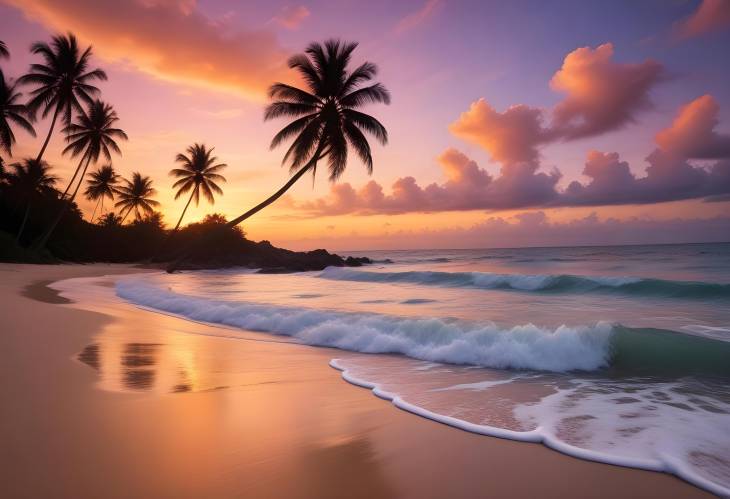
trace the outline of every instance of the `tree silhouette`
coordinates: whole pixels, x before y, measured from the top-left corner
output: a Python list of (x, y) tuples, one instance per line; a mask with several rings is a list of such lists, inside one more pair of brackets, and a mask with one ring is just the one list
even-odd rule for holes
[(53, 115), (47, 136), (36, 159), (41, 160), (51, 138), (59, 113), (66, 125), (71, 124), (74, 111), (83, 114), (82, 102), (91, 103), (93, 95), (98, 93), (99, 89), (90, 83), (94, 80), (107, 80), (106, 73), (100, 69), (88, 70), (92, 51), (91, 45), (82, 52), (74, 35), (69, 33), (67, 36), (59, 35), (53, 37), (50, 45), (44, 42), (36, 42), (31, 47), (31, 52), (40, 55), (43, 60), (42, 64), (31, 64), (30, 72), (20, 77), (18, 81), (22, 84), (34, 86), (28, 106), (34, 114), (41, 110), (44, 118), (52, 111)]
[(9, 52), (6, 45), (4, 41), (0, 40), (0, 58), (9, 58)]
[(180, 217), (171, 234), (177, 231), (192, 200), (198, 205), (201, 193), (210, 203), (214, 204), (214, 193), (222, 196), (223, 192), (216, 182), (226, 182), (225, 178), (217, 172), (228, 166), (222, 163), (216, 164), (217, 157), (212, 156), (213, 148), (207, 149), (205, 145), (196, 143), (186, 149), (187, 155), (180, 153), (175, 157), (182, 167), (170, 170), (170, 176), (178, 179), (172, 186), (177, 189), (175, 196), (176, 200), (187, 192), (191, 193)]
[(50, 166), (44, 161), (39, 161), (29, 158), (17, 163), (13, 163), (14, 172), (8, 175), (8, 182), (10, 186), (26, 204), (25, 212), (15, 241), (19, 242), (24, 231), (33, 204), (41, 195), (55, 195), (54, 186), (58, 178), (50, 173)]
[(116, 192), (119, 199), (115, 204), (115, 207), (120, 208), (120, 213), (124, 213), (121, 220), (120, 225), (124, 222), (131, 211), (134, 210), (136, 219), (140, 219), (142, 213), (149, 214), (153, 213), (155, 208), (160, 205), (157, 201), (151, 198), (158, 192), (152, 186), (152, 181), (149, 176), (144, 176), (138, 172), (134, 172), (131, 180), (122, 180), (125, 184), (117, 188)]
[(101, 213), (103, 213), (104, 203), (104, 198), (114, 199), (115, 187), (119, 181), (120, 177), (111, 165), (105, 165), (95, 171), (90, 173), (90, 178), (87, 182), (87, 187), (83, 195), (90, 201), (97, 201), (93, 212), (90, 219), (90, 223), (93, 223), (97, 209), (101, 203)]
[[(387, 144), (387, 130), (377, 119), (357, 109), (368, 103), (390, 103), (390, 95), (381, 83), (366, 84), (377, 75), (377, 67), (368, 61), (350, 71), (347, 66), (358, 43), (345, 43), (332, 39), (322, 43), (312, 43), (306, 48), (305, 53), (292, 56), (288, 62), (290, 68), (297, 70), (307, 86), (306, 90), (282, 83), (276, 83), (269, 88), (269, 95), (273, 102), (266, 108), (264, 120), (282, 117), (295, 119), (275, 135), (271, 143), (271, 149), (293, 138), (292, 142), (284, 156), (282, 164), (289, 164), (292, 176), (287, 183), (267, 199), (228, 223), (227, 227), (235, 226), (277, 200), (293, 185), (310, 170), (314, 176), (319, 161), (327, 160), (330, 181), (336, 181), (345, 170), (348, 158), (348, 148), (352, 148), (364, 163), (368, 172), (372, 172), (373, 164), (370, 146), (364, 133), (371, 135), (383, 144)], [(167, 268), (168, 272), (174, 272), (183, 260), (203, 242), (198, 241), (191, 247), (187, 248)]]
[(31, 116), (26, 106), (19, 101), (22, 95), (17, 89), (17, 84), (11, 84), (5, 80), (4, 73), (0, 69), (0, 149), (4, 150), (9, 156), (12, 156), (12, 147), (16, 140), (12, 127), (14, 125), (24, 130), (35, 137), (35, 132), (30, 120)]
[[(113, 126), (119, 120), (113, 107), (99, 100), (93, 100), (90, 105), (88, 112), (78, 116), (76, 123), (71, 123), (62, 130), (67, 134), (66, 139), (69, 143), (63, 151), (64, 154), (70, 152), (72, 157), (81, 156), (81, 160), (74, 175), (60, 198), (67, 201), (60, 208), (54, 220), (43, 234), (33, 246), (35, 250), (43, 248), (67, 209), (76, 197), (90, 163), (98, 161), (99, 156), (103, 155), (107, 160), (111, 160), (111, 152), (122, 154), (115, 139), (127, 140), (127, 135), (120, 129)], [(83, 166), (81, 174), (74, 190), (70, 197), (66, 199), (66, 195), (74, 182), (79, 170)]]

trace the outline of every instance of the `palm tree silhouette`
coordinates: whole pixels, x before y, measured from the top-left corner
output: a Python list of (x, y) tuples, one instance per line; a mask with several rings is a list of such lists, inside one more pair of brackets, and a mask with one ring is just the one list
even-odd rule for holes
[[(72, 157), (83, 155), (74, 175), (61, 196), (67, 202), (63, 203), (54, 220), (41, 237), (32, 247), (37, 250), (44, 246), (68, 208), (75, 198), (82, 183), (86, 172), (91, 162), (96, 163), (100, 155), (111, 161), (111, 153), (114, 152), (121, 155), (121, 151), (116, 143), (115, 139), (127, 140), (127, 136), (123, 130), (112, 126), (119, 120), (112, 106), (98, 100), (94, 100), (90, 104), (88, 112), (84, 112), (77, 117), (77, 123), (71, 123), (62, 130), (67, 134), (66, 139), (69, 143), (63, 151), (64, 154), (70, 152)], [(79, 170), (83, 166), (81, 174), (74, 190), (70, 197), (66, 200), (66, 195), (73, 184)]]
[(17, 163), (11, 165), (15, 171), (8, 175), (8, 181), (12, 189), (16, 191), (26, 202), (26, 209), (18, 232), (16, 236), (16, 242), (19, 242), (23, 233), (33, 204), (40, 195), (47, 195), (55, 192), (54, 186), (58, 178), (50, 173), (50, 166), (44, 161), (39, 161), (29, 158)]
[[(373, 63), (365, 62), (351, 71), (347, 69), (353, 52), (358, 44), (331, 39), (322, 43), (312, 43), (306, 48), (305, 53), (292, 56), (288, 62), (289, 67), (298, 71), (306, 84), (307, 90), (277, 82), (269, 88), (269, 97), (274, 100), (265, 110), (264, 120), (285, 117), (296, 118), (275, 135), (270, 145), (272, 149), (293, 137), (291, 145), (285, 154), (282, 163), (289, 163), (292, 176), (286, 184), (264, 201), (226, 224), (226, 228), (235, 226), (274, 202), (310, 170), (314, 176), (319, 161), (327, 159), (330, 181), (336, 181), (346, 169), (349, 147), (353, 148), (365, 165), (368, 173), (372, 173), (373, 164), (370, 146), (363, 132), (373, 136), (384, 146), (387, 142), (387, 130), (376, 118), (357, 110), (367, 103), (390, 103), (390, 94), (381, 83), (367, 84), (377, 75), (377, 68)], [(201, 243), (199, 239), (195, 244), (181, 253), (179, 257), (168, 266), (167, 271), (174, 272), (183, 260)]]
[(12, 156), (12, 147), (16, 140), (11, 125), (15, 125), (21, 128), (33, 136), (36, 135), (33, 127), (29, 119), (31, 117), (27, 107), (18, 101), (22, 96), (21, 92), (17, 92), (17, 84), (10, 84), (5, 80), (4, 73), (0, 69), (0, 149), (4, 150), (10, 156)]
[(90, 219), (90, 223), (93, 223), (97, 209), (101, 203), (101, 213), (103, 213), (104, 205), (104, 198), (114, 199), (115, 187), (119, 181), (120, 177), (111, 165), (105, 165), (95, 171), (90, 173), (90, 178), (87, 182), (87, 187), (84, 193), (85, 197), (90, 201), (97, 201), (93, 212)]
[(9, 58), (9, 52), (6, 45), (4, 41), (0, 40), (0, 58)]
[(186, 149), (187, 155), (180, 153), (176, 156), (176, 162), (181, 163), (181, 167), (172, 169), (169, 174), (178, 179), (172, 186), (177, 189), (175, 200), (188, 192), (192, 191), (189, 198), (177, 223), (171, 234), (177, 231), (190, 204), (194, 200), (197, 207), (201, 193), (210, 203), (214, 204), (214, 193), (222, 196), (223, 192), (216, 182), (226, 182), (225, 178), (217, 172), (228, 166), (222, 163), (216, 164), (217, 157), (212, 156), (213, 148), (207, 149), (204, 144), (196, 143)]
[(73, 111), (83, 114), (81, 102), (91, 103), (93, 95), (98, 93), (99, 89), (91, 84), (91, 80), (107, 80), (107, 74), (99, 68), (88, 71), (92, 50), (91, 45), (82, 52), (74, 35), (70, 33), (66, 36), (60, 35), (54, 36), (50, 45), (44, 42), (36, 42), (31, 47), (31, 53), (42, 55), (44, 64), (32, 64), (29, 73), (20, 77), (18, 81), (22, 84), (28, 84), (36, 87), (32, 92), (28, 106), (34, 114), (41, 110), (44, 118), (53, 111), (53, 115), (48, 134), (36, 159), (40, 161), (48, 145), (58, 117), (62, 112), (65, 125), (71, 124)]
[(152, 198), (157, 192), (152, 186), (152, 181), (149, 176), (144, 176), (138, 172), (134, 172), (131, 181), (124, 179), (125, 184), (117, 188), (116, 193), (120, 200), (115, 203), (115, 207), (120, 208), (120, 213), (124, 213), (121, 220), (120, 225), (124, 222), (131, 211), (134, 210), (136, 219), (140, 219), (142, 213), (150, 214), (161, 204)]

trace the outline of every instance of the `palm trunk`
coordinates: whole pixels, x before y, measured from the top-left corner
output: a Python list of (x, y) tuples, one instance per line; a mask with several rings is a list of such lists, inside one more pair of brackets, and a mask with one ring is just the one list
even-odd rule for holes
[(120, 226), (123, 225), (124, 222), (131, 211), (133, 207), (131, 205), (125, 214), (122, 218), (120, 224)]
[(57, 120), (58, 115), (61, 107), (57, 105), (55, 110), (53, 116), (50, 128), (47, 136), (37, 157), (36, 160), (38, 163), (41, 160), (48, 145)]
[(85, 160), (87, 159), (86, 154), (84, 154), (81, 159), (72, 177), (62, 195), (61, 195), (60, 199), (64, 199), (70, 188), (73, 184)]
[(21, 225), (18, 232), (16, 236), (16, 243), (20, 245), (20, 240), (23, 233), (29, 216), (31, 205), (30, 199), (27, 205)]
[(178, 229), (189, 206), (195, 194), (198, 191), (199, 187), (199, 183), (195, 188), (191, 194), (188, 201), (185, 206), (180, 218), (177, 223), (175, 227), (171, 233), (171, 235), (175, 233)]
[(62, 199), (62, 205), (54, 220), (38, 241), (33, 246), (33, 250), (38, 251), (44, 247), (60, 221), (62, 219), (68, 208), (74, 200), (77, 194), (89, 165), (92, 156), (89, 155), (80, 178), (72, 195), (68, 200)]
[[(316, 164), (325, 154), (322, 154), (323, 144), (320, 144), (311, 160), (295, 174), (291, 177), (289, 181), (271, 196), (243, 214), (227, 223), (224, 227), (209, 236), (210, 238), (214, 238), (223, 233), (228, 229), (234, 227), (276, 201), (294, 185), (302, 176), (313, 168)], [(166, 269), (168, 273), (172, 273), (176, 271), (186, 258), (201, 246), (207, 239), (201, 238), (183, 250), (180, 255)]]
[(89, 223), (93, 223), (93, 222), (95, 215), (96, 212), (103, 198), (103, 195), (102, 195), (97, 202), (91, 216)]

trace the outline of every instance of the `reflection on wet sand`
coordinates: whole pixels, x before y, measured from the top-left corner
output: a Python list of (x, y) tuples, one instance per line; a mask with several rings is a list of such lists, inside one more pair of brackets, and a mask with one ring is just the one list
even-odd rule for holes
[(117, 344), (111, 336), (101, 336), (97, 342), (87, 346), (77, 356), (78, 360), (95, 369), (101, 378), (101, 384), (104, 388), (114, 390), (150, 391), (154, 389), (159, 392), (171, 392), (176, 393), (192, 391), (190, 370), (191, 366), (182, 361), (186, 358), (166, 344), (132, 342)]

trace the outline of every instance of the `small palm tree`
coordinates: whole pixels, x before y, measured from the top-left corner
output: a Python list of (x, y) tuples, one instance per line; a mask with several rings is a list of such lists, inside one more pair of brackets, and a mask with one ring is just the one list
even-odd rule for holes
[(142, 213), (149, 214), (153, 213), (155, 208), (161, 204), (152, 198), (157, 192), (152, 186), (152, 181), (149, 176), (144, 176), (138, 172), (134, 172), (131, 181), (124, 179), (125, 184), (116, 189), (116, 193), (119, 199), (115, 204), (115, 207), (120, 208), (120, 213), (124, 213), (120, 222), (122, 225), (132, 210), (134, 210), (136, 219), (140, 219)]
[(69, 33), (66, 37), (62, 35), (54, 36), (50, 45), (44, 42), (36, 42), (31, 47), (31, 52), (40, 55), (43, 59), (43, 64), (32, 64), (29, 73), (19, 79), (20, 83), (34, 86), (28, 106), (34, 114), (41, 110), (44, 118), (52, 112), (53, 116), (47, 136), (37, 157), (40, 162), (47, 147), (54, 129), (58, 117), (61, 113), (63, 121), (66, 125), (71, 124), (73, 112), (83, 113), (81, 102), (91, 103), (93, 95), (98, 93), (99, 89), (90, 83), (94, 80), (107, 80), (107, 74), (101, 69), (88, 70), (93, 48), (88, 47), (82, 52), (74, 35)]
[(81, 160), (74, 175), (62, 195), (61, 199), (66, 199), (66, 196), (82, 166), (80, 177), (73, 192), (62, 205), (53, 221), (33, 247), (36, 251), (44, 246), (67, 210), (76, 197), (90, 163), (96, 163), (101, 155), (110, 161), (112, 152), (122, 155), (115, 139), (127, 140), (127, 136), (124, 131), (113, 126), (119, 120), (113, 107), (99, 100), (93, 100), (90, 105), (88, 111), (78, 116), (76, 123), (71, 123), (62, 130), (67, 134), (66, 139), (70, 144), (63, 150), (64, 154), (70, 152), (73, 158), (81, 154)]
[(33, 204), (39, 196), (46, 195), (55, 194), (54, 186), (58, 178), (50, 173), (50, 166), (44, 161), (39, 161), (29, 158), (17, 163), (13, 163), (14, 172), (10, 174), (8, 180), (11, 188), (18, 193), (21, 199), (25, 201), (26, 207), (22, 222), (15, 240), (19, 242), (23, 233)]
[(120, 176), (115, 171), (111, 165), (104, 165), (96, 171), (90, 173), (90, 178), (87, 182), (87, 187), (84, 193), (85, 197), (90, 201), (97, 201), (96, 205), (90, 219), (90, 223), (93, 223), (97, 209), (101, 203), (101, 213), (103, 213), (104, 205), (104, 199), (108, 197), (111, 201), (114, 199), (115, 186), (119, 181)]
[(212, 156), (213, 148), (207, 149), (205, 145), (196, 143), (186, 149), (187, 155), (180, 153), (176, 156), (176, 162), (181, 163), (181, 167), (170, 170), (170, 176), (178, 179), (172, 186), (177, 189), (175, 196), (176, 200), (186, 193), (191, 192), (190, 196), (176, 225), (171, 234), (177, 231), (190, 204), (194, 200), (197, 207), (201, 193), (210, 203), (214, 204), (214, 194), (223, 195), (222, 189), (215, 182), (226, 182), (225, 178), (217, 172), (228, 166), (222, 163), (216, 164), (217, 157)]
[(31, 116), (26, 106), (18, 101), (22, 96), (21, 92), (17, 92), (17, 85), (7, 82), (1, 69), (0, 72), (0, 149), (4, 150), (9, 156), (12, 156), (12, 147), (16, 140), (12, 127), (13, 124), (24, 130), (34, 137), (35, 132), (30, 120)]
[(110, 212), (98, 218), (98, 225), (106, 228), (117, 227), (121, 225), (121, 217), (114, 212)]
[[(267, 199), (228, 223), (228, 227), (235, 226), (274, 202), (310, 170), (314, 176), (319, 161), (327, 160), (330, 181), (336, 181), (345, 170), (348, 158), (348, 150), (350, 146), (364, 163), (368, 173), (372, 173), (373, 163), (370, 146), (365, 134), (370, 134), (385, 146), (388, 138), (386, 128), (375, 118), (358, 110), (364, 105), (370, 103), (390, 103), (390, 94), (381, 83), (366, 84), (377, 75), (377, 67), (368, 61), (350, 71), (348, 65), (358, 43), (344, 43), (337, 40), (327, 40), (324, 44), (312, 43), (306, 48), (305, 53), (292, 56), (288, 61), (289, 67), (298, 71), (308, 88), (304, 90), (287, 84), (276, 83), (269, 88), (269, 95), (274, 101), (265, 109), (264, 120), (283, 117), (295, 119), (275, 135), (270, 145), (272, 149), (293, 138), (292, 142), (283, 159), (283, 164), (289, 164), (292, 176), (287, 183)], [(167, 268), (168, 272), (173, 272), (191, 251), (192, 247), (185, 251)]]
[(9, 52), (6, 45), (4, 41), (0, 40), (0, 58), (9, 58)]

